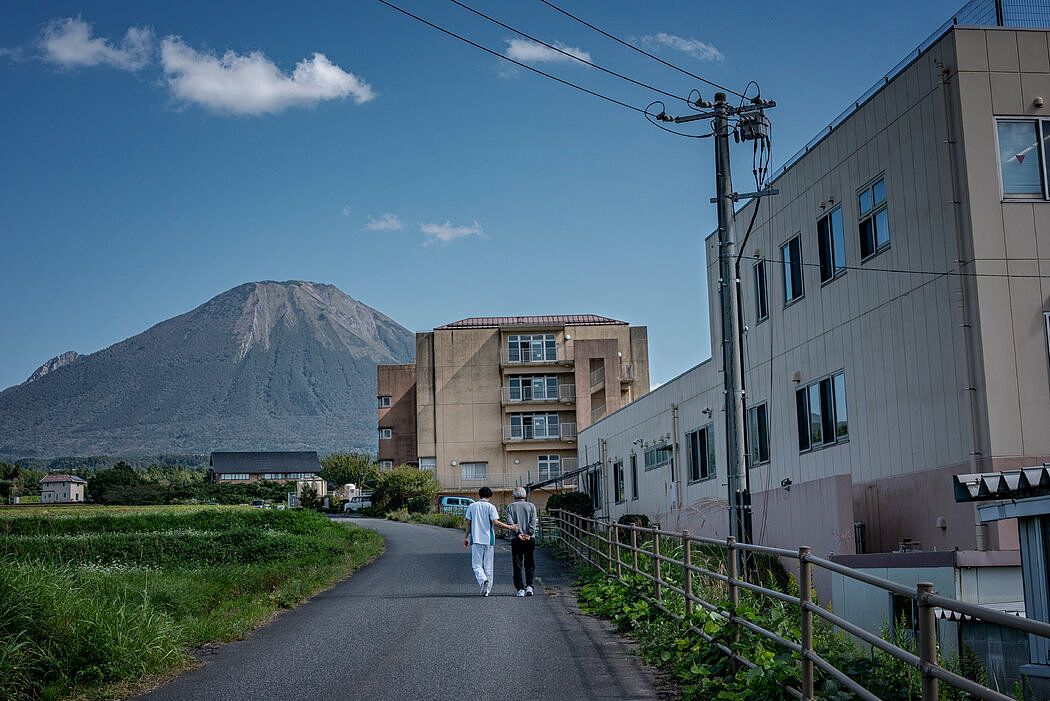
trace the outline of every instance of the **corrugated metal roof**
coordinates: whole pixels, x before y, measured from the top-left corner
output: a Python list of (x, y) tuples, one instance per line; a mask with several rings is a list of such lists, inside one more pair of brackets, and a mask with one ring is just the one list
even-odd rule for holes
[(73, 476), (66, 474), (49, 474), (39, 481), (42, 483), (60, 482), (87, 483), (87, 481), (79, 477)]
[(215, 473), (307, 472), (318, 472), (321, 468), (316, 451), (262, 452), (211, 452), (210, 465)]
[(438, 329), (491, 328), (497, 328), (517, 326), (536, 327), (556, 327), (578, 325), (627, 325), (627, 322), (590, 314), (582, 315), (524, 316), (486, 317), (477, 317), (469, 318), (436, 327)]
[(955, 502), (963, 502), (1010, 499), (1050, 495), (1050, 462), (1045, 465), (1006, 470), (999, 472), (953, 475)]

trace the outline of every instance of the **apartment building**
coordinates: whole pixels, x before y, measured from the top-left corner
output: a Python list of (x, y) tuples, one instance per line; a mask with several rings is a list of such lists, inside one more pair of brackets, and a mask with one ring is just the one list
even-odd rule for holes
[[(416, 359), (413, 365), (377, 367), (379, 403), (379, 458), (382, 464), (411, 463), (435, 473), (445, 493), (471, 495), (486, 484), (494, 490), (496, 503), (506, 500), (512, 487), (554, 479), (577, 468), (577, 432), (649, 392), (647, 329), (597, 315), (564, 315), (467, 318), (416, 335)], [(394, 409), (414, 404), (414, 421), (408, 422)], [(533, 500), (542, 506), (547, 492), (539, 491)], [(552, 483), (547, 491), (560, 488)]]
[[(820, 555), (925, 550), (1017, 550), (1017, 525), (1010, 519), (980, 526), (973, 504), (953, 501), (952, 475), (1040, 465), (1050, 458), (1050, 32), (1040, 29), (970, 26), (949, 22), (791, 161), (772, 183), (780, 194), (746, 204), (737, 215), (738, 227), (757, 214), (751, 236), (741, 245), (748, 472), (756, 543), (787, 547), (809, 544)], [(728, 535), (724, 405), (720, 353), (580, 433), (580, 455), (595, 465), (585, 481), (601, 517), (641, 512), (705, 536)], [(712, 348), (720, 348), (717, 237), (706, 240)]]

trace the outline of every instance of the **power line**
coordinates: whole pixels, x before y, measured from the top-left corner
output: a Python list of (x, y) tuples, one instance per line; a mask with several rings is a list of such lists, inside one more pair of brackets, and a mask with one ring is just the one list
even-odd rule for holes
[[(981, 278), (982, 277), (1016, 279), (1050, 279), (1050, 274), (973, 273), (952, 271), (940, 271), (913, 269), (882, 268), (865, 266), (836, 266), (835, 270), (851, 270), (873, 272), (903, 274)], [(739, 258), (757, 262), (786, 263), (786, 261), (758, 256), (743, 256)], [(800, 262), (796, 264), (805, 267), (820, 267), (821, 263), (812, 263)], [(977, 262), (973, 260), (965, 263)]]
[(553, 9), (605, 36), (664, 65), (709, 85), (737, 96), (746, 99), (743, 94), (713, 82), (670, 63), (609, 33), (559, 7), (548, 0), (539, 0)]
[(649, 89), (662, 95), (682, 101), (691, 106), (690, 100), (631, 78), (592, 62), (541, 40), (516, 28), (510, 26), (457, 0), (449, 0), (453, 3), (489, 21), (545, 47), (572, 59), (643, 88)]
[(509, 62), (565, 85), (639, 113), (646, 114), (645, 110), (588, 89), (579, 85), (552, 75), (528, 65), (510, 58), (500, 53), (435, 24), (396, 5), (386, 0), (377, 0), (381, 3), (428, 26)]

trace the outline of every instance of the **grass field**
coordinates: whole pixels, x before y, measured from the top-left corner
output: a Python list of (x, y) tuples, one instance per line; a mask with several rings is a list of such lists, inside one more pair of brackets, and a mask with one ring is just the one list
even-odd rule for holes
[(106, 697), (116, 689), (131, 689), (142, 678), (171, 672), (192, 663), (188, 650), (203, 643), (241, 638), (279, 609), (293, 607), (381, 553), (383, 540), (377, 533), (348, 524), (334, 523), (316, 512), (297, 510), (282, 511), (233, 507), (34, 507), (0, 510), (0, 699), (51, 699), (71, 697)]

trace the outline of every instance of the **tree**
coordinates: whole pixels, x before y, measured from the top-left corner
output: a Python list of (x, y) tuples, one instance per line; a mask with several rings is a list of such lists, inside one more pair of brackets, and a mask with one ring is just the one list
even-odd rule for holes
[(308, 484), (302, 487), (299, 498), (300, 506), (307, 509), (321, 509), (322, 501), (318, 494), (318, 489)]
[(567, 492), (563, 493), (550, 495), (545, 508), (549, 511), (557, 509), (568, 511), (581, 515), (588, 518), (592, 517), (594, 513), (594, 508), (590, 496), (584, 492)]
[(367, 480), (373, 480), (378, 478), (380, 471), (378, 463), (372, 454), (360, 451), (345, 453), (331, 453), (320, 460), (322, 468), (318, 475), (331, 484), (341, 485), (352, 483), (361, 486)]
[(373, 504), (387, 511), (392, 511), (405, 508), (410, 498), (417, 497), (425, 497), (429, 503), (435, 498), (439, 490), (440, 486), (433, 473), (429, 471), (421, 471), (415, 466), (403, 465), (394, 469), (380, 473), (377, 482), (373, 495)]

